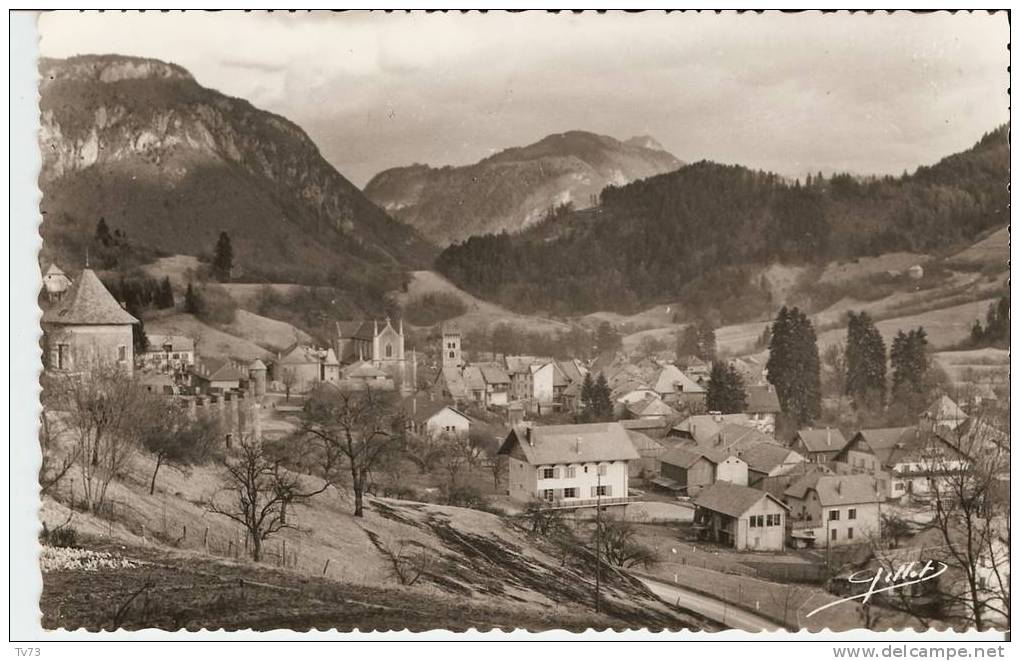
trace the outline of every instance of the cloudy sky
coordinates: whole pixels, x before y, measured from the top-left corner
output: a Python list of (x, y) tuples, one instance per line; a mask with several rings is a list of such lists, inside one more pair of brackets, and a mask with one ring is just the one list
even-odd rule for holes
[(470, 163), (508, 146), (527, 144), (551, 133), (581, 128), (621, 138), (649, 134), (681, 159), (740, 163), (797, 177), (814, 170), (898, 174), (972, 145), (983, 133), (1008, 120), (1008, 24), (1005, 14), (750, 15), (682, 14), (369, 14), (202, 13), (84, 14), (67, 12), (43, 15), (39, 22), (41, 54), (52, 58), (89, 53), (118, 53), (159, 58), (185, 66), (200, 83), (290, 118), (308, 131), (328, 160), (359, 186), (384, 168), (418, 162), (436, 165)]

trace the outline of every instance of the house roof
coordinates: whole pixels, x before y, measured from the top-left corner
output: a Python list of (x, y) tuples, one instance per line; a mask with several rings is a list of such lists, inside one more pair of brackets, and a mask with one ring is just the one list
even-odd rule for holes
[(468, 395), (466, 383), (459, 368), (450, 366), (452, 367), (443, 367), (440, 374), (445, 384), (447, 390), (453, 398), (461, 400), (466, 399)]
[(751, 419), (746, 413), (717, 415), (706, 414), (692, 415), (672, 427), (673, 431), (689, 435), (697, 441), (706, 443), (717, 436), (725, 423), (729, 423), (751, 428)]
[(942, 395), (926, 409), (923, 415), (936, 421), (962, 421), (968, 417), (958, 404), (946, 395)]
[(819, 501), (823, 507), (876, 502), (881, 500), (878, 489), (877, 481), (873, 476), (864, 474), (855, 474), (853, 475), (829, 475), (819, 476), (813, 488), (818, 494)]
[(640, 401), (628, 405), (628, 410), (635, 415), (647, 417), (673, 417), (679, 415), (678, 412), (666, 404), (661, 399), (655, 398), (651, 398)]
[(583, 380), (584, 376), (586, 372), (577, 360), (572, 360), (556, 361), (560, 370), (569, 381), (574, 382)]
[(663, 446), (659, 442), (640, 432), (625, 428), (627, 435), (635, 449), (640, 453), (642, 451), (655, 451), (662, 450)]
[(284, 351), (278, 361), (281, 364), (308, 364), (313, 363), (317, 364), (322, 362), (323, 358), (322, 352), (309, 346), (296, 343)]
[(387, 378), (390, 376), (386, 372), (376, 367), (370, 362), (366, 360), (355, 363), (349, 366), (343, 373), (344, 378), (349, 379), (366, 379)]
[(44, 273), (45, 276), (54, 276), (61, 275), (66, 276), (63, 270), (58, 267), (55, 263), (51, 263)]
[(462, 379), (467, 389), (472, 390), (485, 390), (486, 384), (481, 368), (475, 365), (467, 365), (462, 372)]
[(777, 394), (773, 386), (769, 385), (761, 385), (759, 386), (746, 386), (745, 391), (747, 396), (746, 400), (747, 404), (745, 409), (747, 413), (780, 413), (781, 409)]
[(506, 365), (506, 369), (509, 374), (526, 374), (530, 372), (530, 366), (537, 362), (548, 362), (540, 358), (534, 356), (520, 355), (514, 356), (505, 356), (504, 361)]
[(266, 366), (260, 359), (256, 358), (248, 367), (249, 370), (267, 370)]
[(147, 334), (149, 342), (149, 348), (147, 353), (159, 353), (165, 351), (164, 347), (170, 344), (170, 351), (175, 352), (192, 352), (195, 348), (193, 339), (189, 337), (180, 335)]
[(912, 449), (918, 439), (918, 430), (916, 426), (903, 427), (868, 429), (859, 430), (853, 438), (861, 438), (871, 449), (883, 466), (890, 467), (896, 463), (896, 459)]
[(763, 473), (769, 473), (777, 467), (784, 464), (789, 463), (788, 458), (792, 455), (800, 456), (788, 448), (771, 442), (764, 442), (752, 446), (740, 453), (740, 458), (744, 460), (750, 468)]
[(647, 418), (642, 419), (619, 420), (620, 424), (626, 429), (631, 430), (640, 430), (665, 429), (668, 425), (667, 419)]
[(44, 312), (41, 319), (43, 323), (75, 325), (122, 325), (139, 323), (137, 319), (127, 312), (114, 298), (91, 269), (84, 269), (78, 278), (71, 286), (58, 304)]
[(452, 401), (440, 398), (434, 398), (425, 392), (403, 398), (401, 402), (402, 408), (406, 415), (416, 423), (424, 423), (446, 407), (470, 422), (470, 418), (455, 408)]
[(785, 509), (789, 509), (785, 504), (767, 492), (724, 481), (717, 481), (700, 492), (693, 502), (697, 506), (737, 518), (741, 516), (764, 498), (771, 499)]
[(685, 468), (689, 468), (702, 458), (716, 464), (723, 462), (730, 455), (713, 448), (695, 445), (696, 446), (677, 446), (666, 451), (660, 458), (660, 462)]
[(479, 368), (485, 382), (489, 384), (510, 384), (510, 379), (508, 375), (501, 367), (490, 365), (481, 365)]
[(509, 453), (515, 445), (520, 447), (529, 464), (540, 465), (563, 463), (582, 463), (604, 461), (635, 460), (641, 458), (625, 430), (619, 423), (608, 423), (538, 426), (522, 429), (514, 429), (509, 433), (500, 450), (503, 455)]
[(191, 373), (206, 381), (240, 381), (248, 378), (248, 375), (236, 366), (232, 361), (224, 359), (209, 357), (200, 357), (190, 369)]
[(824, 429), (805, 429), (797, 431), (797, 436), (809, 452), (837, 452), (843, 449), (847, 443), (846, 439), (838, 428), (828, 428)]
[(692, 393), (702, 393), (706, 392), (705, 388), (682, 372), (678, 367), (672, 364), (666, 364), (661, 367), (652, 378), (653, 388), (661, 394)]

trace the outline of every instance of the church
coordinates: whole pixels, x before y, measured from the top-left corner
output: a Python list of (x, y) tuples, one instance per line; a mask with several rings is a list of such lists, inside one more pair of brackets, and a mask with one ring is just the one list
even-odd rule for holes
[(390, 375), (402, 391), (409, 391), (414, 389), (416, 367), (413, 352), (405, 352), (405, 339), (402, 319), (394, 329), (389, 317), (382, 326), (377, 320), (351, 321), (337, 321), (334, 350), (341, 365), (345, 367), (366, 362)]

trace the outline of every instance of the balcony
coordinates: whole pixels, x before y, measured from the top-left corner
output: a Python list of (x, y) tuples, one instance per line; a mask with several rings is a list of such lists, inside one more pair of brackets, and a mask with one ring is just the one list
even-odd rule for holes
[(543, 500), (541, 505), (542, 509), (575, 509), (624, 505), (633, 502), (637, 502), (636, 498), (627, 496), (625, 497), (613, 497), (591, 498), (583, 499), (579, 498), (548, 500)]

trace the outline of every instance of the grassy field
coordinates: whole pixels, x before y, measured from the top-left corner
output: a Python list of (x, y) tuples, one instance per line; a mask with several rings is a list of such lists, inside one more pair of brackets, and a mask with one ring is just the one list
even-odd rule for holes
[(191, 314), (177, 313), (152, 319), (146, 323), (146, 332), (152, 334), (175, 334), (187, 336), (196, 340), (196, 351), (200, 356), (231, 358), (247, 362), (257, 358), (265, 360), (271, 356), (271, 352), (249, 340), (213, 327), (200, 321)]

